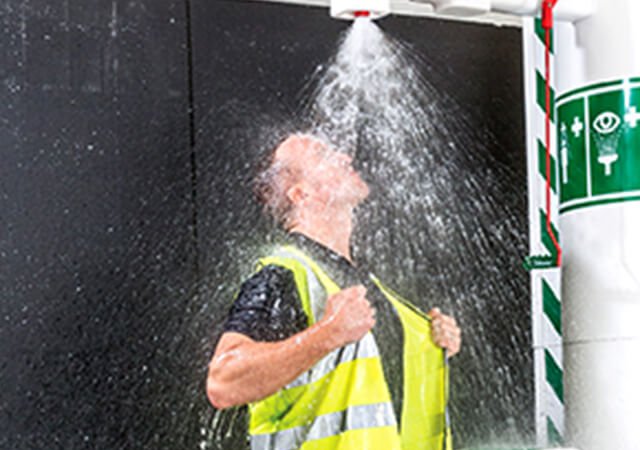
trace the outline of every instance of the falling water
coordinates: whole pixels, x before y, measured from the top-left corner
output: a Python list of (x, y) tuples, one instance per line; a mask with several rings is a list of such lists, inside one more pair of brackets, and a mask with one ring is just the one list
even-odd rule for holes
[(462, 437), (484, 437), (489, 441), (523, 442), (527, 433), (533, 405), (513, 400), (523, 398), (522, 392), (532, 388), (519, 367), (530, 367), (529, 329), (510, 328), (517, 311), (528, 309), (527, 276), (520, 268), (519, 256), (525, 253), (526, 217), (513, 207), (523, 202), (525, 186), (505, 185), (511, 169), (494, 158), (488, 151), (494, 140), (489, 130), (478, 130), (466, 111), (429, 82), (428, 75), (420, 71), (421, 64), (407, 46), (388, 37), (371, 21), (358, 18), (346, 36), (332, 64), (321, 77), (306, 107), (317, 133), (324, 135), (339, 148), (355, 155), (363, 172), (374, 189), (372, 197), (358, 216), (360, 226), (355, 248), (356, 255), (425, 309), (438, 305), (457, 316), (465, 333), (466, 350), (454, 362), (452, 404), (457, 433)]
[[(319, 67), (302, 94), (301, 111), (303, 126), (265, 127), (223, 137), (238, 143), (239, 154), (235, 161), (250, 161), (263, 151), (267, 152), (289, 131), (301, 130), (320, 136), (339, 149), (354, 156), (358, 169), (373, 188), (371, 198), (358, 212), (354, 252), (358, 260), (423, 309), (437, 306), (456, 316), (463, 330), (464, 349), (452, 362), (452, 414), (457, 447), (479, 445), (519, 445), (531, 440), (533, 415), (531, 336), (528, 318), (528, 277), (520, 268), (520, 260), (526, 251), (526, 212), (524, 162), (511, 155), (519, 150), (509, 149), (496, 158), (495, 138), (489, 129), (479, 127), (470, 118), (469, 110), (429, 81), (429, 61), (420, 60), (407, 45), (384, 34), (372, 21), (358, 18), (343, 37), (336, 55), (326, 66)], [(226, 243), (227, 258), (221, 259), (212, 255), (204, 276), (209, 279), (200, 295), (217, 300), (203, 304), (201, 313), (221, 317), (220, 305), (225, 305), (265, 244), (279, 240), (278, 232), (264, 224), (257, 227), (234, 226), (232, 222), (255, 223), (258, 207), (228, 208), (235, 200), (224, 197), (234, 183), (250, 184), (250, 172), (237, 181), (226, 177), (216, 183), (217, 199), (207, 199), (207, 208), (233, 210), (233, 214), (216, 216), (212, 229), (229, 230), (214, 239)], [(241, 409), (202, 416), (202, 448), (229, 449), (244, 441), (246, 419)], [(218, 114), (243, 114), (242, 106), (229, 104)], [(255, 116), (255, 123), (271, 126), (274, 120)], [(235, 173), (234, 167), (217, 168), (218, 173)]]

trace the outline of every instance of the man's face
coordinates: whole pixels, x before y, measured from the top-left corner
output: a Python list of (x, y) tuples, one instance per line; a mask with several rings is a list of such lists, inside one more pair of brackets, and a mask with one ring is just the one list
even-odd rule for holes
[(276, 159), (281, 159), (299, 174), (298, 183), (305, 189), (305, 194), (327, 206), (338, 207), (344, 206), (351, 208), (356, 206), (369, 195), (369, 187), (352, 166), (352, 158), (348, 155), (332, 149), (326, 144), (318, 139), (308, 136), (296, 135), (287, 139), (277, 150)]

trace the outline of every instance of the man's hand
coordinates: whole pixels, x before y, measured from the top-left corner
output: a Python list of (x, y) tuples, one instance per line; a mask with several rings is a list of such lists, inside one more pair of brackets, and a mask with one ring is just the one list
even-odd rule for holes
[(375, 312), (365, 297), (366, 291), (361, 285), (343, 290), (328, 298), (324, 317), (317, 323), (285, 340), (273, 342), (259, 342), (241, 334), (228, 332), (221, 337), (209, 367), (209, 375), (207, 381), (207, 393), (212, 404), (217, 408), (222, 409), (262, 399), (276, 392), (294, 380), (302, 373), (308, 370), (322, 358), (335, 349), (362, 338), (375, 324)]
[(338, 348), (361, 339), (366, 333), (372, 329), (375, 324), (375, 310), (366, 298), (366, 289), (361, 285), (357, 285), (343, 290), (329, 297), (326, 304), (325, 313), (319, 324), (331, 329), (332, 347)]
[(428, 314), (431, 318), (432, 334), (432, 338), (437, 345), (447, 350), (447, 354), (449, 357), (453, 356), (459, 352), (461, 343), (461, 331), (453, 317), (443, 314), (439, 308), (433, 308)]

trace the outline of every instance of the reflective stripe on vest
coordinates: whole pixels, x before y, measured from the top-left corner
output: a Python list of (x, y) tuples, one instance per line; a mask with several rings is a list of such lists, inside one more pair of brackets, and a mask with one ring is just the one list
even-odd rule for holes
[(369, 333), (359, 341), (345, 346), (330, 353), (320, 360), (313, 368), (299, 376), (299, 377), (284, 388), (288, 389), (313, 383), (327, 375), (339, 365), (357, 359), (379, 357), (379, 351), (372, 334)]
[(277, 433), (252, 436), (251, 445), (252, 450), (274, 449), (283, 450), (298, 450), (303, 443), (333, 437), (352, 430), (362, 430), (379, 427), (396, 426), (391, 403), (367, 404), (366, 405), (352, 406), (344, 410), (316, 417), (311, 427), (298, 427), (285, 430)]
[[(439, 450), (450, 448), (450, 439), (445, 438), (444, 414), (446, 369), (442, 363), (442, 352), (431, 342), (429, 321), (424, 314), (418, 312), (377, 280), (372, 278), (398, 312), (405, 333), (404, 354), (404, 392), (402, 418), (402, 437), (398, 434), (396, 421), (377, 346), (371, 332), (359, 341), (333, 351), (283, 389), (269, 397), (249, 405), (251, 445), (252, 450)], [(300, 300), (311, 325), (322, 317), (327, 296), (339, 291), (340, 287), (314, 262), (297, 248), (287, 246), (260, 260), (260, 266), (277, 265), (286, 268), (293, 273)]]

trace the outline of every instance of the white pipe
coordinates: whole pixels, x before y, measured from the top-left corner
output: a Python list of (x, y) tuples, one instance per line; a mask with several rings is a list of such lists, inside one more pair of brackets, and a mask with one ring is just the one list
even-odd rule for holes
[[(587, 17), (594, 13), (596, 4), (594, 0), (559, 0), (554, 9), (554, 18), (560, 21), (566, 21), (573, 22), (578, 21)], [(532, 16), (539, 15), (542, 8), (542, 0), (491, 0), (491, 7), (492, 11), (507, 13), (518, 15)]]
[(539, 0), (492, 0), (492, 9), (498, 11), (510, 13), (518, 15), (531, 15), (540, 11), (542, 2)]
[(491, 0), (437, 0), (433, 2), (436, 13), (453, 16), (462, 17), (469, 17), (484, 14), (490, 12), (491, 8)]
[[(484, 14), (490, 12), (497, 12), (517, 15), (518, 16), (534, 16), (539, 15), (542, 8), (543, 0), (412, 0), (422, 3), (428, 3), (432, 4), (436, 12), (454, 16), (465, 17)], [(562, 21), (575, 22), (583, 19), (593, 14), (596, 8), (596, 0), (559, 0), (554, 9), (554, 16), (557, 20)]]

